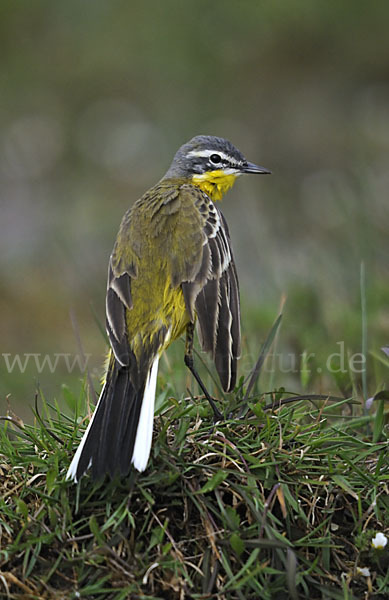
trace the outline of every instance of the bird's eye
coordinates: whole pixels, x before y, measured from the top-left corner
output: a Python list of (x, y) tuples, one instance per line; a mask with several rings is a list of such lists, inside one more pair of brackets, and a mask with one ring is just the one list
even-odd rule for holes
[(221, 156), (215, 153), (215, 154), (210, 155), (210, 161), (214, 164), (219, 164), (221, 161)]

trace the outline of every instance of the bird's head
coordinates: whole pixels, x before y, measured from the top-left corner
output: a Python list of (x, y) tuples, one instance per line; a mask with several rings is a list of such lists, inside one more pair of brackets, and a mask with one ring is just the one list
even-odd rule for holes
[(270, 170), (247, 161), (243, 155), (232, 143), (225, 139), (217, 137), (200, 135), (195, 137), (179, 148), (167, 173), (164, 178), (183, 178), (204, 190), (213, 200), (220, 200), (224, 194), (234, 183), (237, 177), (244, 173), (263, 174), (269, 174)]

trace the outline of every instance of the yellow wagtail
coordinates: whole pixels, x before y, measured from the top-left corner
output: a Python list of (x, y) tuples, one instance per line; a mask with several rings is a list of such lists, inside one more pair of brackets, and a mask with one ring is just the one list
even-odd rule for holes
[(93, 415), (69, 468), (67, 478), (76, 481), (91, 467), (93, 479), (128, 475), (132, 463), (139, 472), (145, 470), (151, 449), (156, 384), (159, 356), (171, 343), (186, 331), (185, 362), (213, 407), (216, 419), (222, 417), (193, 366), (193, 332), (196, 319), (202, 348), (212, 354), (223, 389), (228, 392), (234, 389), (240, 346), (240, 311), (238, 282), (227, 224), (215, 201), (220, 199), (242, 173), (266, 174), (271, 171), (247, 161), (239, 150), (225, 139), (211, 136), (196, 136), (178, 150), (166, 175), (140, 198), (124, 215), (109, 263), (106, 303), (106, 325), (111, 347), (105, 383)]

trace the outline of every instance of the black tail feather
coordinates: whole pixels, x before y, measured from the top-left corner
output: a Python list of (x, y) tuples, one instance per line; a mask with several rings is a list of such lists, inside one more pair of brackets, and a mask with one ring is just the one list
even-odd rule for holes
[(118, 474), (125, 476), (129, 474), (143, 397), (144, 385), (140, 390), (136, 390), (131, 382), (129, 369), (118, 365), (117, 361), (111, 360), (109, 371), (107, 375), (107, 380), (102, 392), (95, 414), (78, 462), (76, 474), (77, 481), (91, 465), (92, 478), (96, 481), (103, 479), (106, 474), (112, 479)]

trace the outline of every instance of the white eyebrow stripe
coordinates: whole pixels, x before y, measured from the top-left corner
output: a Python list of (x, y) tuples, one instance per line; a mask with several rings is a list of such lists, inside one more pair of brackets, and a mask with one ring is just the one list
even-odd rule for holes
[(201, 157), (208, 158), (213, 154), (217, 154), (224, 160), (232, 164), (236, 164), (237, 166), (239, 165), (239, 161), (237, 161), (234, 157), (230, 156), (219, 150), (205, 149), (203, 150), (194, 150), (190, 151), (187, 155), (189, 157)]

